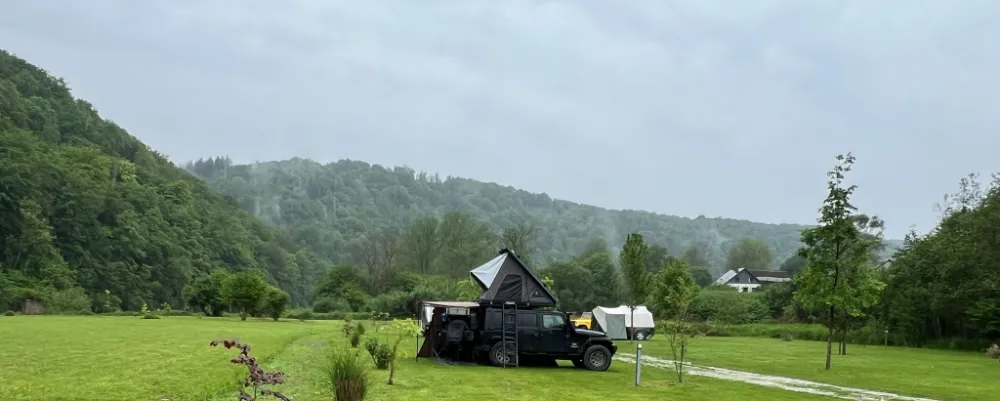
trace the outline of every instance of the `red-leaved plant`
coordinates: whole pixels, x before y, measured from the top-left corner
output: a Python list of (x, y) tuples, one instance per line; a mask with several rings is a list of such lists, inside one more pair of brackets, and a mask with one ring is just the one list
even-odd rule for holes
[[(249, 355), (250, 351), (250, 344), (240, 344), (237, 340), (214, 340), (209, 344), (213, 347), (217, 346), (221, 344), (227, 349), (236, 348), (241, 351), (239, 355), (230, 361), (234, 364), (246, 365), (248, 369), (248, 374), (246, 379), (241, 383), (242, 387), (238, 394), (238, 401), (256, 401), (259, 396), (271, 396), (284, 401), (291, 401), (288, 397), (279, 392), (264, 388), (261, 386), (284, 384), (284, 372), (264, 372), (260, 366), (256, 363), (256, 358)], [(247, 392), (248, 388), (252, 388), (253, 395)]]

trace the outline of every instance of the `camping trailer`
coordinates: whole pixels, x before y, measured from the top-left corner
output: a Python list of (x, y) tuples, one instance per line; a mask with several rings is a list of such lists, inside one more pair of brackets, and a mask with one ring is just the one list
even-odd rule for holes
[[(612, 339), (629, 339), (633, 338), (641, 341), (652, 337), (655, 333), (655, 326), (652, 313), (644, 306), (636, 306), (634, 311), (624, 304), (618, 307), (598, 307), (593, 310), (593, 317), (600, 329), (606, 333)], [(633, 325), (633, 315), (635, 321)]]

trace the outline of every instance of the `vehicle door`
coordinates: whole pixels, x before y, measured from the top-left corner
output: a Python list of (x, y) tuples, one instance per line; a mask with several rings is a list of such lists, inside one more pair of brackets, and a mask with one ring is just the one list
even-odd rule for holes
[(543, 313), (541, 316), (541, 327), (538, 332), (538, 353), (553, 354), (561, 354), (569, 351), (569, 332), (565, 315), (558, 313)]
[(539, 324), (539, 315), (532, 311), (522, 311), (518, 313), (518, 319), (517, 323), (518, 329), (518, 345), (520, 352), (527, 353), (531, 353), (538, 352), (537, 347)]

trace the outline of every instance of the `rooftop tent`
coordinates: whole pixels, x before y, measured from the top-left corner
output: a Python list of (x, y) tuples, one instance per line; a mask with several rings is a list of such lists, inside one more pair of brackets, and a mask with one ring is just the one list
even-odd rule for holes
[(497, 303), (514, 302), (521, 307), (551, 307), (556, 305), (556, 298), (542, 283), (540, 278), (533, 272), (510, 250), (506, 249), (500, 251), (499, 255), (482, 265), (470, 271), (472, 278), (479, 284), (483, 291), (479, 298), (479, 302), (493, 304)]

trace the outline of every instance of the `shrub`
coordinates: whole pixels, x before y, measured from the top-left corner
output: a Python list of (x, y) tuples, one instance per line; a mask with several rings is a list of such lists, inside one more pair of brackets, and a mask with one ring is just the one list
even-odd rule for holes
[[(234, 364), (244, 365), (248, 368), (247, 378), (241, 382), (242, 387), (239, 391), (238, 395), (238, 399), (244, 401), (255, 401), (259, 395), (269, 395), (284, 401), (290, 401), (290, 399), (279, 392), (262, 387), (268, 385), (276, 385), (284, 383), (284, 373), (280, 372), (266, 372), (256, 363), (257, 359), (249, 355), (250, 349), (249, 344), (242, 344), (235, 340), (215, 340), (210, 343), (210, 346), (215, 347), (221, 344), (227, 349), (236, 348), (240, 350), (240, 354), (230, 362)], [(252, 395), (245, 390), (252, 387)]]
[(268, 316), (277, 321), (284, 312), (290, 301), (289, 295), (285, 292), (275, 287), (270, 287), (264, 297), (263, 306)]
[(14, 316), (16, 312), (9, 310), (4, 313), (5, 316)]
[(365, 305), (365, 309), (371, 311), (382, 311), (388, 315), (397, 316), (409, 316), (406, 306), (406, 302), (410, 294), (406, 292), (398, 291), (383, 293), (369, 299)]
[(391, 324), (392, 319), (389, 313), (385, 312), (377, 312), (372, 315), (371, 319), (376, 333), (384, 326)]
[(142, 319), (160, 319), (160, 317), (152, 313), (147, 313), (142, 316)]
[(287, 317), (292, 319), (303, 320), (312, 320), (314, 315), (312, 311), (308, 309), (295, 309), (287, 312)]
[(57, 314), (76, 314), (85, 309), (90, 311), (92, 303), (91, 299), (81, 287), (75, 287), (64, 290), (54, 292), (46, 306), (47, 312)]
[(361, 337), (362, 336), (360, 332), (356, 330), (350, 334), (349, 340), (351, 347), (356, 348), (359, 346)]
[(717, 334), (722, 335), (726, 328), (731, 325), (748, 324), (762, 322), (770, 317), (770, 311), (763, 301), (763, 297), (758, 293), (740, 293), (735, 291), (707, 290), (699, 293), (690, 306), (690, 314), (696, 319), (702, 321), (711, 321), (719, 331)]
[(781, 339), (784, 341), (793, 341), (794, 338), (792, 333), (789, 331), (783, 331), (781, 335)]
[(158, 310), (159, 314), (165, 316), (171, 316), (173, 311), (171, 306), (169, 302), (163, 302)]
[(351, 335), (355, 328), (354, 322), (348, 317), (344, 322), (342, 328), (343, 333), (345, 337), (350, 338)]
[(353, 313), (348, 313), (347, 316), (354, 320), (371, 320), (373, 315), (371, 312), (351, 312)]
[(347, 315), (343, 312), (332, 312), (330, 313), (315, 313), (311, 316), (313, 320), (344, 320)]
[(121, 312), (121, 299), (113, 294), (107, 288), (103, 293), (94, 295), (94, 305), (98, 307), (100, 313)]
[(313, 312), (318, 313), (328, 313), (338, 311), (343, 312), (347, 312), (351, 311), (350, 305), (344, 301), (334, 298), (325, 297), (316, 300), (313, 305)]
[(334, 401), (360, 401), (365, 398), (368, 384), (368, 370), (360, 360), (358, 352), (339, 349), (332, 343), (327, 358), (327, 373), (334, 396)]
[(359, 335), (364, 335), (366, 331), (366, 328), (363, 323), (363, 322), (358, 321), (355, 326), (354, 331), (356, 333)]
[(29, 300), (39, 302), (48, 306), (50, 300), (51, 294), (46, 292), (28, 288), (15, 287), (10, 292), (10, 298), (7, 300), (10, 308), (19, 308), (24, 302)]
[(1000, 348), (997, 344), (993, 344), (987, 349), (986, 354), (988, 356), (992, 358), (1000, 360)]
[(389, 345), (383, 342), (378, 337), (371, 337), (366, 340), (365, 348), (372, 358), (372, 359), (375, 364), (376, 369), (383, 370), (388, 369), (393, 357), (393, 351), (389, 346)]
[(248, 316), (254, 311), (261, 307), (264, 301), (270, 287), (264, 279), (262, 273), (256, 270), (246, 270), (229, 275), (222, 283), (221, 293), (223, 301), (231, 305), (239, 314), (241, 320), (245, 321)]

